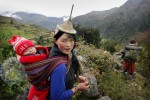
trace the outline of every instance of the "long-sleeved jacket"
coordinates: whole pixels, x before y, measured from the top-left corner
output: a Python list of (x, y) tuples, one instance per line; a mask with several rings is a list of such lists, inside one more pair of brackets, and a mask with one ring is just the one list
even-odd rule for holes
[(123, 54), (122, 58), (124, 58), (126, 60), (136, 60), (137, 56), (139, 52), (142, 48), (141, 47), (137, 47), (137, 46), (133, 44), (128, 44), (130, 45), (126, 45), (124, 48), (124, 49), (121, 50), (122, 55)]
[(51, 74), (50, 77), (51, 82), (50, 80), (51, 83), (49, 84), (51, 85), (50, 88), (50, 100), (70, 100), (73, 94), (72, 90), (70, 89), (67, 90), (66, 87), (66, 83), (65, 85), (66, 81), (66, 65), (67, 64), (63, 63), (59, 65), (58, 66)]
[[(48, 48), (43, 46), (38, 46), (36, 47), (37, 51), (37, 54), (33, 55), (20, 56), (19, 60), (18, 58), (19, 62), (21, 62), (23, 64), (27, 64), (36, 62), (46, 59), (49, 53), (48, 50)], [(42, 50), (42, 54), (41, 52)]]

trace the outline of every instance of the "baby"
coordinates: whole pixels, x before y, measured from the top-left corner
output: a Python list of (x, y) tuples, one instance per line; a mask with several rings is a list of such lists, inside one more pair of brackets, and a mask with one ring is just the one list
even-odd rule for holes
[[(7, 41), (12, 45), (15, 52), (16, 52), (18, 61), (23, 64), (25, 69), (25, 73), (27, 74), (27, 77), (31, 77), (36, 75), (41, 72), (40, 71), (44, 69), (44, 67), (42, 66), (36, 67), (38, 66), (33, 66), (32, 68), (30, 67), (31, 68), (26, 68), (26, 66), (24, 65), (28, 64), (26, 65), (33, 63), (38, 62), (42, 60), (45, 60), (47, 57), (49, 53), (49, 51), (47, 47), (41, 46), (35, 47), (34, 43), (30, 40), (24, 38), (20, 36), (14, 36), (9, 40)], [(40, 91), (35, 89), (36, 88), (32, 85), (30, 88), (30, 95), (28, 95), (28, 100), (33, 100), (30, 98), (37, 96), (39, 100), (46, 100), (48, 92), (48, 88), (47, 90)], [(32, 83), (33, 80), (30, 80), (28, 81)], [(40, 84), (45, 84), (45, 81), (42, 83)]]
[(24, 38), (20, 36), (14, 36), (9, 40), (7, 41), (12, 45), (15, 52), (16, 52), (18, 61), (22, 63), (23, 64), (27, 64), (36, 62), (46, 59), (49, 53), (48, 48), (43, 46), (39, 46), (35, 47), (34, 43), (30, 40)]

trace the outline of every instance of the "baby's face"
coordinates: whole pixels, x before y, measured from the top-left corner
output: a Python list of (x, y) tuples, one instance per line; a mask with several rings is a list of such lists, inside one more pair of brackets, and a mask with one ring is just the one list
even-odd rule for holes
[(24, 55), (36, 54), (36, 52), (37, 52), (35, 47), (33, 46), (28, 48), (23, 52), (23, 56)]

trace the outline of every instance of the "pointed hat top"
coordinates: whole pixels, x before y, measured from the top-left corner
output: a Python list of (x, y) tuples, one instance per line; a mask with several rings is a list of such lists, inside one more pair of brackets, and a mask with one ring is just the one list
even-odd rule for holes
[(71, 12), (69, 19), (62, 24), (58, 25), (57, 26), (58, 29), (64, 32), (72, 34), (76, 34), (76, 30), (74, 29), (71, 21), (71, 17), (74, 5), (73, 3), (72, 7)]

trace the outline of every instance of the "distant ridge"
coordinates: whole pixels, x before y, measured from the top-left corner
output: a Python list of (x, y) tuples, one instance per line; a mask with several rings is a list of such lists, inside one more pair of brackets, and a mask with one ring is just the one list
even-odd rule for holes
[(101, 33), (102, 37), (111, 39), (119, 41), (127, 41), (130, 37), (134, 36), (137, 32), (142, 32), (147, 30), (150, 29), (150, 0), (129, 0), (122, 5), (122, 6), (105, 11), (94, 11), (84, 15), (76, 17), (73, 20), (74, 23), (79, 24), (86, 26), (97, 28), (100, 30), (100, 35)]
[(63, 21), (63, 17), (59, 18), (53, 17), (49, 17), (39, 14), (34, 13), (22, 12), (11, 12), (7, 11), (5, 12), (1, 12), (0, 15), (4, 16), (11, 17), (15, 18), (17, 21), (28, 24), (35, 24), (50, 30), (55, 28), (58, 23), (62, 23)]

